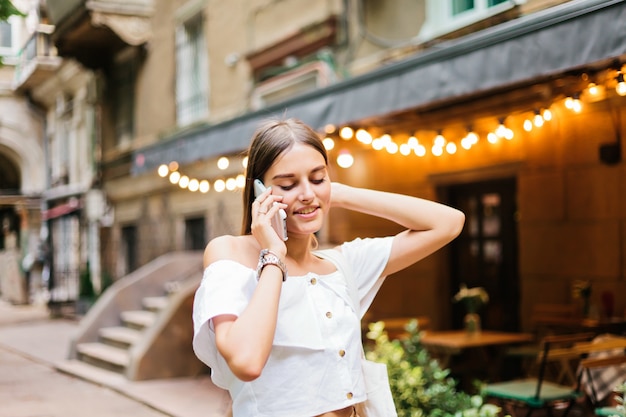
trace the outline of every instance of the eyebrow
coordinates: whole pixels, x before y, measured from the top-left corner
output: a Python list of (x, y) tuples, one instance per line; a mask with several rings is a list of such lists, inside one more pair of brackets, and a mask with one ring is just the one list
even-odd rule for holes
[[(272, 180), (278, 179), (291, 178), (295, 177), (295, 174), (291, 173), (286, 173), (288, 174), (278, 174), (273, 177), (272, 176)], [(326, 165), (321, 165), (311, 170), (311, 174), (327, 169)]]

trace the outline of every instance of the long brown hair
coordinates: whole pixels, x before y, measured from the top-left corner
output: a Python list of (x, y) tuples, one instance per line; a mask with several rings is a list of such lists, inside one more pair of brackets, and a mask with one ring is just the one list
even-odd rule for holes
[(255, 198), (253, 188), (253, 180), (262, 179), (278, 157), (284, 152), (292, 148), (295, 143), (305, 144), (314, 147), (323, 157), (327, 165), (328, 159), (326, 150), (321, 139), (315, 131), (300, 120), (290, 118), (285, 120), (275, 119), (267, 120), (258, 127), (253, 136), (248, 152), (248, 164), (246, 170), (246, 182), (243, 195), (243, 208), (244, 214), (242, 226), (242, 234), (251, 234), (251, 205)]

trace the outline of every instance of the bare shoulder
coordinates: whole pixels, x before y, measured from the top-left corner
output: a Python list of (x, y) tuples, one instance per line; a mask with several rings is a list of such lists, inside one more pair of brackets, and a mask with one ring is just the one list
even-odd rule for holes
[(205, 267), (219, 260), (231, 260), (247, 266), (255, 265), (258, 255), (258, 251), (254, 248), (256, 241), (253, 237), (248, 235), (242, 236), (223, 235), (212, 239), (207, 245), (204, 251), (203, 259)]

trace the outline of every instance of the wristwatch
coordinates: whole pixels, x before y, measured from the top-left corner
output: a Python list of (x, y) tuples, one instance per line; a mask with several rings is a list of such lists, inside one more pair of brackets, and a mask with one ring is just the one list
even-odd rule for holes
[(278, 267), (281, 271), (283, 276), (283, 283), (286, 279), (287, 275), (287, 268), (283, 261), (273, 252), (268, 249), (262, 249), (260, 253), (259, 260), (257, 267), (257, 281), (260, 277), (261, 273), (263, 269), (266, 265), (274, 265)]

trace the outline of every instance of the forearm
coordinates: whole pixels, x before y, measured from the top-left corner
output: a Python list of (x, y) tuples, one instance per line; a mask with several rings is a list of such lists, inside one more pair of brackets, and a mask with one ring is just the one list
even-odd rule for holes
[(239, 378), (247, 381), (255, 379), (260, 375), (271, 352), (277, 321), (279, 300), (282, 286), (282, 272), (274, 266), (268, 266), (263, 269), (257, 286), (248, 305), (239, 317), (216, 330), (218, 349), (235, 375)]
[(448, 227), (458, 229), (459, 218), (463, 215), (459, 211), (448, 206), (431, 201), (415, 197), (399, 194), (352, 187), (342, 184), (333, 184), (332, 207), (339, 207), (387, 219), (413, 231), (424, 231)]
[(464, 214), (454, 208), (428, 200), (404, 195), (351, 187), (334, 183), (332, 191), (332, 207), (339, 207), (383, 218), (399, 224), (407, 229), (395, 236), (391, 252), (382, 275), (389, 275), (401, 270), (428, 256), (448, 243), (461, 232), (464, 222)]

